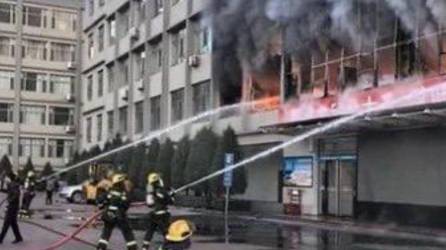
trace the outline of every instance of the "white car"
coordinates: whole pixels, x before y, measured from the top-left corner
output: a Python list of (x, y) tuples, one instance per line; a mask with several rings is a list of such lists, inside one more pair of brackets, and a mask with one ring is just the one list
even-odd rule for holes
[(82, 184), (78, 184), (80, 185), (71, 186), (67, 186), (62, 188), (61, 189), (59, 192), (59, 197), (60, 197), (67, 200), (68, 202), (73, 203), (83, 203), (85, 200), (83, 192)]

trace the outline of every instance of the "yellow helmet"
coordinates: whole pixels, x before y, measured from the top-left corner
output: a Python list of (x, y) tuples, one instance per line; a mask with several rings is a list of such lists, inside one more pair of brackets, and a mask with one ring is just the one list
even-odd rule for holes
[(125, 175), (121, 174), (115, 174), (112, 178), (112, 183), (113, 185), (125, 181), (126, 177)]
[(167, 233), (166, 238), (168, 241), (175, 242), (180, 242), (184, 241), (188, 239), (192, 236), (193, 232), (193, 227), (191, 223), (185, 220), (177, 220), (170, 225), (168, 231), (168, 235)]
[(31, 178), (35, 176), (35, 173), (33, 171), (29, 171), (27, 175), (28, 178)]
[(147, 178), (147, 181), (149, 185), (153, 185), (156, 181), (157, 182), (161, 181), (161, 178), (159, 174), (155, 173), (150, 173)]

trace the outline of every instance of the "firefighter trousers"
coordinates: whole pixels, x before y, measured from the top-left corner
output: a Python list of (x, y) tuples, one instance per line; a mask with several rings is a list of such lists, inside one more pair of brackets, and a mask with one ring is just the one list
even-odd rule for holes
[(36, 194), (34, 194), (30, 192), (25, 192), (23, 196), (22, 203), (22, 210), (29, 211), (30, 207), (30, 206), (35, 195)]
[(127, 219), (121, 219), (123, 220), (118, 220), (114, 222), (106, 221), (104, 221), (104, 227), (101, 235), (101, 239), (99, 241), (97, 249), (100, 250), (106, 250), (108, 245), (108, 242), (110, 238), (114, 228), (117, 227), (121, 230), (122, 234), (125, 239), (127, 248), (129, 250), (137, 250), (137, 243), (136, 241), (132, 230)]
[(167, 213), (162, 214), (158, 214), (152, 213), (149, 216), (149, 222), (147, 230), (144, 238), (143, 247), (147, 249), (149, 249), (148, 248), (153, 237), (155, 232), (157, 232), (157, 231), (163, 235), (163, 239), (166, 234), (167, 234), (170, 220), (170, 213), (165, 212)]
[(18, 213), (15, 211), (7, 211), (6, 215), (5, 216), (2, 230), (0, 234), (0, 242), (3, 242), (4, 238), (6, 235), (10, 227), (11, 227), (14, 234), (16, 240), (19, 241), (23, 240), (23, 239), (20, 232), (17, 220)]

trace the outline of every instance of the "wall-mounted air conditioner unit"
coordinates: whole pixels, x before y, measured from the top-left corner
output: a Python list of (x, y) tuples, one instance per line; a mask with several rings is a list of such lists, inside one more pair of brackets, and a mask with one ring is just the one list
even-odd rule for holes
[(144, 83), (143, 79), (138, 80), (135, 84), (137, 89), (137, 90), (142, 91), (140, 92), (144, 91)]
[(200, 57), (197, 55), (191, 55), (193, 56), (189, 56), (188, 61), (188, 65), (191, 67), (198, 67), (200, 64)]
[(122, 89), (119, 91), (119, 95), (122, 100), (127, 101), (128, 101), (129, 97), (129, 91), (126, 89)]
[(65, 98), (66, 100), (66, 101), (70, 102), (74, 102), (75, 101), (75, 97), (74, 94), (70, 94), (72, 93), (68, 94), (67, 94)]
[(71, 125), (67, 125), (69, 126), (65, 126), (65, 132), (68, 134), (74, 134), (76, 131), (75, 126)]
[(130, 38), (135, 40), (139, 39), (139, 30), (135, 27), (131, 27), (133, 28), (130, 28), (129, 32)]

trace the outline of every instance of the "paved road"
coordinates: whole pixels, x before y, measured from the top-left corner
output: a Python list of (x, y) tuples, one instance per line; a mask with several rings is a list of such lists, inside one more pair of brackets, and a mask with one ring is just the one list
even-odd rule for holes
[[(301, 224), (291, 225), (280, 220), (272, 221), (240, 217), (232, 218), (230, 222), (231, 234), (229, 239), (229, 244), (225, 244), (223, 219), (219, 216), (208, 214), (199, 214), (187, 209), (174, 209), (174, 215), (182, 217), (186, 217), (192, 220), (197, 226), (197, 232), (193, 239), (193, 245), (192, 250), (203, 250), (208, 249), (223, 250), (256, 250), (283, 249), (316, 250), (408, 250), (416, 249), (425, 250), (435, 250), (446, 249), (446, 246), (438, 241), (403, 235), (398, 235), (382, 233), (378, 235), (359, 230), (341, 230), (330, 228), (315, 227)], [(82, 219), (93, 213), (94, 207), (83, 205), (74, 205), (63, 202), (50, 206), (45, 206), (40, 195), (33, 204), (36, 214), (30, 222), (44, 225), (57, 232), (68, 234), (75, 230), (78, 225), (82, 223)], [(9, 235), (0, 249), (21, 250), (42, 250), (61, 238), (61, 236), (47, 231), (37, 226), (22, 221), (20, 224), (22, 232), (25, 237), (25, 242), (18, 245), (11, 245), (12, 235)], [(82, 240), (95, 244), (98, 239), (101, 227), (91, 227), (83, 231), (79, 236)], [(94, 249), (94, 247), (84, 243), (73, 241), (59, 249), (74, 250)], [(111, 249), (125, 249), (124, 242), (120, 234), (117, 230), (113, 235), (110, 245)], [(143, 235), (144, 220), (139, 220), (135, 224), (135, 233), (140, 242)], [(146, 208), (131, 209), (133, 214), (144, 214)], [(54, 219), (44, 219), (45, 215), (51, 215)]]

